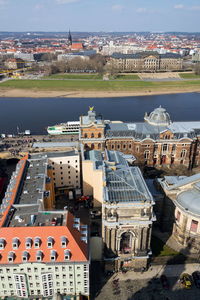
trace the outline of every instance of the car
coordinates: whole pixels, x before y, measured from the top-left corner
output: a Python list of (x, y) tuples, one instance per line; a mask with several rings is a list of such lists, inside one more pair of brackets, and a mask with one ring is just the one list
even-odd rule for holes
[(165, 275), (161, 275), (160, 280), (163, 288), (165, 289), (169, 289), (169, 282), (166, 276)]
[(183, 286), (187, 289), (191, 289), (192, 285), (192, 281), (191, 276), (187, 273), (183, 273), (180, 277), (180, 281)]
[(200, 288), (200, 272), (198, 271), (196, 271), (192, 273), (192, 277), (195, 285), (197, 288)]

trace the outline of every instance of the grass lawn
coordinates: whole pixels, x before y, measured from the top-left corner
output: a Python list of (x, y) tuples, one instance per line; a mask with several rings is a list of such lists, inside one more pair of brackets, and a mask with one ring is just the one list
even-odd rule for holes
[(179, 73), (179, 76), (184, 79), (186, 79), (199, 78), (200, 80), (200, 75), (196, 75), (195, 73)]
[(154, 236), (152, 236), (151, 242), (151, 246), (152, 252), (154, 256), (175, 256), (180, 254), (181, 253), (177, 252), (169, 247), (161, 241), (161, 240)]
[(86, 73), (88, 74), (83, 73), (77, 74), (72, 74), (65, 73), (63, 74), (56, 74), (45, 77), (43, 78), (50, 79), (77, 79), (75, 80), (81, 79), (85, 79), (89, 80), (94, 79), (102, 79), (102, 75), (98, 74), (90, 74)]
[(140, 79), (138, 75), (134, 74), (120, 74), (116, 75), (114, 79), (121, 80), (135, 80)]
[(163, 89), (168, 90), (175, 88), (200, 87), (200, 80), (192, 81), (193, 80), (181, 81), (123, 81), (125, 80), (119, 81), (105, 81), (85, 80), (87, 81), (79, 80), (22, 80), (18, 79), (16, 80), (9, 80), (1, 83), (0, 88), (28, 89), (48, 90), (77, 91), (137, 91), (159, 91)]

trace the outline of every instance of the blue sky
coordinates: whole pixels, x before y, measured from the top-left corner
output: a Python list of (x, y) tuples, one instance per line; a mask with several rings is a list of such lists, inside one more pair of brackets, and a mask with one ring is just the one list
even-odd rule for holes
[(68, 31), (69, 27), (73, 31), (191, 31), (200, 31), (200, 0), (110, 0), (0, 0), (0, 31)]

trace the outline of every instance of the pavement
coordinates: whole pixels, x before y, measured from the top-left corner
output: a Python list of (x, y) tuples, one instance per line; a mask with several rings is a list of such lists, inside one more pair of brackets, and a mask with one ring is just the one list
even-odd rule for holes
[[(102, 277), (102, 282), (97, 285), (97, 280), (100, 279), (95, 271), (95, 280), (96, 288), (91, 298), (97, 300), (166, 300), (200, 300), (200, 290), (193, 285), (191, 289), (185, 289), (180, 283), (179, 278), (182, 273), (188, 273), (190, 274), (195, 271), (200, 269), (200, 265), (196, 263), (194, 264), (168, 265), (161, 265), (151, 266), (147, 272), (136, 272), (130, 271), (126, 273), (118, 273), (114, 274), (111, 278)], [(169, 284), (169, 289), (164, 289), (161, 284), (160, 277), (163, 273), (167, 276)]]

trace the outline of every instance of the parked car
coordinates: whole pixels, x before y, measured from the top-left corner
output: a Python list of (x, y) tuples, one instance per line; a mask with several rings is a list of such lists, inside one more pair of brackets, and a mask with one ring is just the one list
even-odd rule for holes
[(165, 275), (161, 275), (160, 280), (163, 288), (165, 289), (169, 289), (169, 282), (166, 276)]
[(192, 281), (191, 276), (187, 273), (183, 273), (180, 278), (180, 281), (183, 286), (188, 289), (190, 289), (192, 286)]
[(192, 273), (192, 277), (195, 285), (197, 288), (200, 288), (200, 272), (198, 271), (196, 271)]

